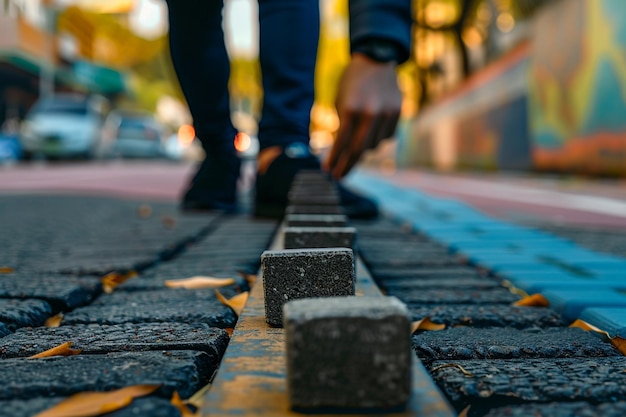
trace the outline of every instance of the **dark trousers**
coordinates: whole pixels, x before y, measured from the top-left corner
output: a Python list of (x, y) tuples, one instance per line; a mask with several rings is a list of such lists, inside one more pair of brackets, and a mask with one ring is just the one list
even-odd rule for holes
[[(260, 60), (264, 90), (262, 116), (258, 134), (261, 148), (298, 142), (309, 143), (310, 112), (314, 97), (314, 74), (319, 34), (319, 0), (259, 0), (260, 38)], [(183, 92), (188, 103), (197, 133), (205, 149), (210, 152), (232, 150), (235, 130), (231, 122), (228, 88), (230, 66), (225, 46), (222, 25), (223, 0), (168, 0), (171, 56)]]

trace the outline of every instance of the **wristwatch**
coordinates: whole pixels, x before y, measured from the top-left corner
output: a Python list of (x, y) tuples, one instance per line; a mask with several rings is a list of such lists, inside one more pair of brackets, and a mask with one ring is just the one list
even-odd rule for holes
[(378, 62), (385, 63), (391, 62), (393, 61), (398, 62), (399, 51), (398, 50), (398, 46), (392, 41), (381, 39), (367, 39), (358, 43), (352, 48), (352, 52), (356, 52), (364, 54), (373, 60)]

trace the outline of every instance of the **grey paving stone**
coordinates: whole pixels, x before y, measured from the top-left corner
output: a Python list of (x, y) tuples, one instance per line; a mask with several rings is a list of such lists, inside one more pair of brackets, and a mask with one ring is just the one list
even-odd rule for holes
[[(144, 218), (138, 215), (138, 209), (141, 203), (99, 197), (49, 195), (23, 196), (1, 196), (0, 209), (0, 247), (7, 250), (0, 254), (0, 264), (6, 264), (24, 272), (102, 272), (112, 267), (116, 269), (129, 267), (138, 261), (157, 258), (171, 250), (170, 246), (195, 236), (214, 220), (215, 216), (194, 217), (180, 216), (174, 204), (150, 204), (150, 216)], [(45, 207), (46, 216), (42, 216), (41, 207)], [(166, 226), (163, 218), (167, 216), (170, 220)], [(100, 255), (100, 250), (107, 256)]]
[[(162, 398), (151, 396), (136, 399), (129, 405), (119, 410), (110, 413), (102, 414), (101, 417), (141, 417), (145, 416), (156, 417), (180, 417), (180, 413), (177, 408), (172, 405), (169, 400)], [(68, 397), (54, 397), (50, 398), (42, 397), (38, 397), (25, 400), (18, 400), (0, 401), (0, 417), (31, 417), (56, 405)]]
[(428, 317), (434, 322), (450, 326), (469, 326), (478, 328), (495, 327), (509, 327), (521, 329), (536, 327), (544, 328), (549, 327), (563, 327), (568, 325), (561, 315), (549, 308), (519, 307), (501, 305), (424, 305), (420, 306), (408, 306), (414, 320), (418, 320)]
[(326, 215), (304, 214), (287, 214), (285, 218), (286, 225), (290, 227), (345, 227), (348, 223), (348, 218), (344, 215)]
[(104, 354), (112, 352), (131, 351), (193, 350), (206, 352), (214, 363), (218, 363), (229, 341), (228, 333), (222, 329), (210, 327), (206, 325), (192, 325), (180, 323), (150, 323), (142, 324), (100, 325), (96, 324), (86, 325), (65, 325), (55, 328), (48, 328), (22, 329), (0, 340), (0, 358), (21, 357), (28, 357), (49, 349), (69, 341), (73, 342), (73, 348), (82, 349), (82, 354)]
[(283, 305), (290, 300), (314, 297), (348, 296), (355, 294), (355, 269), (353, 250), (345, 248), (334, 248), (332, 249), (321, 249), (266, 251), (261, 258), (261, 269), (264, 287), (266, 321), (270, 324), (276, 326), (283, 326)]
[[(129, 291), (122, 289), (122, 291), (118, 290), (110, 294), (103, 294), (89, 306), (100, 306), (125, 305), (129, 308), (133, 309), (139, 306), (143, 306), (153, 304), (173, 304), (182, 305), (186, 302), (203, 302), (215, 304), (219, 303), (214, 289), (179, 289), (167, 288), (164, 284), (161, 286), (155, 286), (152, 290), (142, 291), (137, 288)], [(239, 293), (233, 286), (218, 289), (222, 294), (229, 298)]]
[(356, 241), (357, 230), (352, 227), (286, 227), (284, 230), (284, 245), (285, 249), (313, 248), (336, 248), (340, 247), (349, 248), (354, 248)]
[(623, 371), (626, 366), (626, 356), (617, 357), (548, 359), (471, 360), (434, 361), (429, 369), (436, 382), (456, 407), (461, 409), (468, 405), (496, 407), (502, 405), (525, 401), (545, 402), (558, 401), (587, 401), (596, 403), (621, 401), (626, 400), (626, 375)]
[(372, 240), (366, 243), (362, 250), (365, 258), (375, 258), (379, 256), (387, 256), (392, 255), (399, 258), (407, 258), (416, 257), (420, 258), (431, 257), (451, 257), (456, 258), (456, 255), (450, 253), (446, 248), (419, 240), (403, 238), (397, 239), (385, 239), (365, 238)]
[(406, 290), (394, 291), (389, 290), (388, 294), (397, 296), (404, 302), (410, 305), (425, 304), (509, 304), (522, 298), (520, 295), (514, 294), (503, 288), (499, 289), (476, 290), (456, 289), (418, 289), (410, 292)]
[(290, 193), (288, 197), (289, 199), (289, 204), (294, 205), (324, 205), (335, 206), (340, 204), (340, 197), (336, 194), (326, 192), (322, 194), (312, 192), (314, 193)]
[(345, 214), (344, 209), (340, 206), (330, 205), (326, 206), (322, 205), (289, 205), (286, 209), (286, 214)]
[(42, 299), (49, 303), (54, 311), (64, 311), (87, 304), (95, 298), (103, 290), (99, 280), (91, 278), (87, 279), (80, 279), (55, 275), (40, 275), (36, 274), (32, 275), (9, 274), (0, 279), (0, 298), (33, 299)]
[(468, 327), (460, 327), (439, 331), (431, 331), (423, 332), (413, 337), (413, 346), (419, 358), (428, 363), (437, 360), (481, 359), (547, 358), (621, 356), (620, 352), (610, 344), (591, 333), (578, 328), (556, 328), (519, 330), (510, 328), (498, 328), (480, 329)]
[(0, 338), (1, 338), (7, 335), (11, 334), (11, 332), (8, 328), (4, 323), (0, 322)]
[(384, 283), (384, 288), (389, 291), (400, 291), (416, 289), (451, 289), (480, 290), (502, 288), (502, 284), (495, 280), (483, 277), (478, 278), (456, 279), (415, 279), (417, 278), (390, 280)]
[(623, 417), (626, 413), (626, 401), (619, 401), (596, 405), (586, 402), (561, 402), (541, 403), (517, 404), (500, 407), (489, 410), (483, 417), (527, 417), (529, 416), (538, 417)]
[(208, 303), (202, 300), (192, 300), (175, 303), (164, 303), (144, 305), (138, 305), (131, 307), (123, 305), (91, 306), (79, 308), (65, 315), (62, 323), (66, 325), (79, 324), (109, 324), (136, 323), (147, 323), (178, 322), (192, 324), (207, 324), (214, 327), (227, 328), (233, 328), (236, 322), (236, 317), (230, 308), (217, 303)]
[(375, 278), (381, 282), (385, 282), (389, 280), (410, 278), (421, 279), (461, 279), (482, 277), (475, 269), (467, 267), (446, 267), (440, 268), (426, 267), (428, 268), (411, 267), (407, 268), (391, 267), (387, 265), (379, 266), (376, 264), (368, 264), (370, 271)]
[[(151, 291), (157, 291), (167, 293), (168, 289), (165, 285), (166, 280), (188, 278), (195, 276), (205, 276), (223, 278), (234, 278), (236, 283), (219, 289), (224, 295), (229, 294), (235, 295), (238, 292), (250, 291), (249, 284), (246, 279), (237, 272), (205, 271), (204, 275), (196, 271), (190, 270), (187, 273), (171, 275), (173, 274), (160, 273), (150, 276), (142, 276), (136, 279), (129, 280), (118, 286), (113, 294), (115, 298), (108, 298), (107, 294), (103, 294), (89, 305), (95, 305), (118, 304), (117, 300), (121, 300), (130, 295), (131, 292), (141, 293)], [(214, 294), (214, 290), (204, 289), (199, 290), (185, 290), (190, 292), (201, 291), (201, 293), (194, 296), (190, 294), (189, 297), (213, 299)], [(156, 296), (167, 298), (167, 294), (161, 294)], [(182, 291), (180, 288), (174, 291)], [(207, 291), (211, 293), (204, 295)]]
[(344, 408), (384, 408), (399, 407), (406, 403), (411, 393), (411, 360), (408, 311), (400, 301), (393, 297), (333, 297), (290, 301), (284, 307), (286, 348), (287, 352), (287, 389), (291, 406), (297, 408), (339, 407)]
[(0, 299), (0, 320), (8, 329), (13, 331), (21, 327), (29, 326), (33, 327), (42, 325), (46, 319), (52, 316), (52, 309), (48, 303), (42, 300), (30, 299), (25, 300), (13, 299)]
[(54, 357), (34, 360), (22, 358), (4, 359), (0, 368), (0, 380), (4, 381), (0, 388), (0, 400), (25, 399), (35, 397), (68, 396), (78, 392), (99, 390), (106, 391), (137, 384), (158, 384), (162, 386), (157, 392), (158, 396), (169, 398), (175, 389), (183, 398), (187, 398), (206, 384), (215, 370), (216, 363), (211, 363), (209, 356), (205, 352), (187, 351), (160, 351), (162, 352), (112, 353), (105, 355), (78, 355), (66, 357)]

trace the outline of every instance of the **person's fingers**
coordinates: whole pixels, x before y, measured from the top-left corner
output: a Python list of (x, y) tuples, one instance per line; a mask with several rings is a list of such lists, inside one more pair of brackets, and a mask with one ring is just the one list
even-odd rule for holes
[(332, 173), (341, 157), (341, 156), (346, 150), (350, 143), (350, 139), (353, 135), (353, 131), (356, 126), (356, 113), (348, 111), (339, 111), (340, 125), (336, 135), (336, 137), (330, 153), (324, 164), (324, 169)]
[(381, 118), (381, 121), (374, 140), (370, 144), (370, 149), (376, 148), (382, 140), (390, 138), (394, 135), (400, 115), (400, 112), (391, 112)]
[(370, 143), (375, 139), (374, 135), (379, 127), (381, 120), (374, 112), (360, 114), (358, 122), (353, 137), (349, 138), (348, 146), (342, 157), (341, 163), (337, 164), (333, 172), (333, 176), (338, 179), (342, 178), (349, 173), (359, 160), (365, 150), (370, 147)]

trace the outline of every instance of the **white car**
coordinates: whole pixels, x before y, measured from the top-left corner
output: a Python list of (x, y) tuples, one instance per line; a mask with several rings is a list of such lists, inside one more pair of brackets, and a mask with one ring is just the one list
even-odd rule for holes
[(104, 99), (70, 94), (57, 94), (51, 97), (39, 100), (28, 113), (21, 127), (19, 134), (19, 140), (26, 159), (36, 155), (53, 158), (59, 158), (76, 157), (89, 158), (93, 156), (99, 145), (103, 123)]

